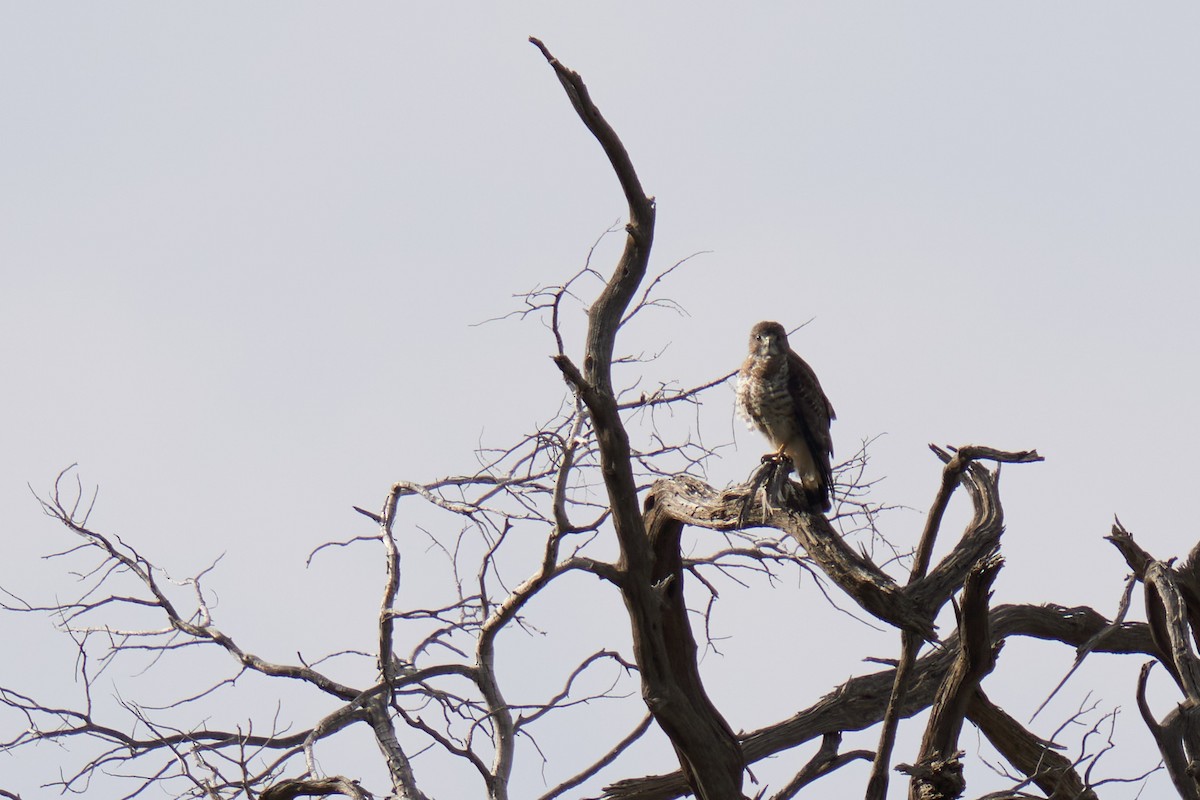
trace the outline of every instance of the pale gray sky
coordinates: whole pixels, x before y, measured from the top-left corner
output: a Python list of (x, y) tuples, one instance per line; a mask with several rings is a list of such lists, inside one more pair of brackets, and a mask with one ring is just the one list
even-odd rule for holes
[[(1005, 471), (1007, 566), (997, 582), (997, 600), (1089, 605), (1112, 615), (1126, 569), (1104, 537), (1115, 512), (1156, 556), (1184, 555), (1197, 538), (1185, 522), (1196, 480), (1200, 270), (1200, 10), (1192, 3), (778, 4), (738, 10), (716, 3), (328, 4), (299, 1), (229, 5), (124, 3), (0, 6), (0, 361), (8, 378), (0, 402), (0, 497), (5, 551), (0, 586), (46, 597), (60, 567), (37, 559), (68, 542), (29, 496), (70, 463), (102, 491), (94, 521), (185, 574), (225, 553), (212, 581), (243, 638), (284, 655), (323, 644), (317, 630), (368, 646), (377, 592), (374, 560), (335, 559), (305, 573), (302, 560), (317, 542), (364, 532), (351, 504), (375, 506), (394, 479), (424, 480), (472, 468), (477, 444), (507, 444), (553, 412), (564, 391), (537, 323), (472, 325), (517, 307), (510, 295), (563, 279), (581, 266), (591, 243), (626, 210), (608, 166), (527, 35), (536, 35), (586, 80), (658, 202), (657, 268), (702, 250), (667, 286), (690, 316), (660, 314), (629, 330), (625, 350), (668, 348), (647, 374), (696, 384), (736, 367), (754, 321), (813, 322), (792, 340), (817, 371), (838, 412), (834, 438), (843, 457), (872, 435), (880, 500), (925, 508), (939, 474), (926, 442), (1040, 449), (1047, 462)], [(899, 638), (890, 633), (835, 658), (786, 649), (818, 609), (781, 609), (762, 595), (728, 599), (766, 617), (704, 666), (736, 729), (777, 719), (781, 701), (799, 709), (863, 666), (861, 657), (895, 655)], [(25, 643), (0, 664), (0, 685), (70, 692), (71, 653), (39, 621), (0, 618), (0, 637)], [(1120, 734), (1144, 760), (1108, 768), (1133, 774), (1155, 763), (1132, 701), (1136, 661), (1095, 659), (1054, 708), (1060, 721), (1091, 687), (1108, 707), (1123, 706)], [(1042, 698), (1021, 659), (1053, 664), (1046, 691), (1070, 662), (1065, 650), (1011, 642), (988, 686), (999, 703), (1026, 717)], [(717, 485), (746, 477), (763, 444), (731, 419), (731, 391), (716, 391), (703, 409), (708, 442), (737, 442), (709, 474)], [(48, 748), (0, 760), (6, 788), (32, 791), (64, 755)], [(922, 515), (897, 513), (887, 523), (899, 542), (915, 539)], [(479, 794), (472, 784), (436, 788), (443, 797)], [(596, 266), (607, 269), (618, 242), (601, 245)], [(846, 785), (862, 786), (866, 768), (850, 767)], [(672, 768), (664, 750), (645, 769)], [(1159, 687), (1160, 714), (1175, 700)], [(368, 564), (370, 576), (339, 575)]]

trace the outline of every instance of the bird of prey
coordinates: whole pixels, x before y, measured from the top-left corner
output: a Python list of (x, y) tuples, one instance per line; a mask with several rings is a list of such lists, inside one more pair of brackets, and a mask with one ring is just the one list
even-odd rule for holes
[(832, 471), (830, 461), (833, 451), (830, 425), (835, 413), (812, 368), (789, 347), (786, 330), (778, 322), (762, 321), (752, 328), (749, 343), (749, 355), (739, 371), (736, 398), (737, 411), (750, 428), (760, 430), (777, 449), (775, 455), (789, 457), (811, 506), (827, 511), (831, 508)]

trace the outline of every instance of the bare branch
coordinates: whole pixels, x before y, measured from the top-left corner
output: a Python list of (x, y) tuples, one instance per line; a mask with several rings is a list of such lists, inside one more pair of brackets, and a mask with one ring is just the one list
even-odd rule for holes
[(259, 795), (260, 800), (293, 800), (298, 797), (308, 797), (341, 795), (358, 800), (370, 800), (373, 796), (361, 787), (358, 782), (341, 776), (333, 776), (319, 779), (292, 779), (280, 781)]
[(1131, 603), (1133, 588), (1137, 579), (1131, 576), (1126, 582), (1118, 608), (1111, 625), (1097, 633), (1093, 638), (1086, 642), (1077, 649), (1075, 660), (1072, 666), (1060, 681), (1030, 717), (1030, 722), (1032, 722), (1083, 663), (1087, 655), (1091, 653), (1104, 637), (1117, 628), (1123, 623)]
[(1075, 798), (1079, 800), (1096, 800), (1095, 792), (1086, 786), (1071, 760), (1057, 752), (1057, 746), (1032, 734), (997, 706), (992, 703), (980, 689), (976, 689), (967, 711), (968, 717), (983, 733), (1004, 758), (1049, 796)]
[(912, 800), (923, 797), (959, 797), (965, 788), (958, 746), (958, 738), (971, 701), (980, 682), (994, 667), (999, 644), (993, 645), (989, 625), (988, 602), (990, 589), (1003, 562), (997, 555), (983, 561), (972, 571), (964, 585), (958, 637), (959, 652), (931, 707), (930, 716), (915, 766), (899, 765), (897, 769), (912, 776), (909, 795)]
[(662, 387), (648, 395), (643, 392), (638, 400), (618, 404), (618, 410), (649, 408), (692, 400), (701, 393), (724, 383), (725, 383), (738, 373), (734, 370), (720, 377), (690, 389), (673, 391)]
[(652, 715), (647, 714), (633, 731), (591, 765), (541, 796), (538, 800), (552, 800), (589, 779), (616, 760), (619, 755), (645, 734), (653, 720)]
[(742, 755), (731, 730), (704, 693), (695, 662), (695, 649), (682, 596), (682, 567), (678, 548), (680, 525), (669, 524), (659, 529), (645, 522), (638, 507), (628, 434), (621, 420), (611, 380), (615, 338), (631, 300), (646, 273), (654, 232), (655, 208), (653, 199), (646, 196), (623, 144), (595, 106), (580, 76), (562, 65), (538, 39), (531, 39), (553, 68), (582, 121), (603, 147), (630, 205), (625, 249), (603, 291), (589, 310), (589, 322), (582, 373), (562, 354), (554, 359), (590, 412), (624, 573), (620, 585), (630, 617), (635, 657), (639, 665), (647, 706), (673, 744), (700, 800), (728, 800), (741, 795)]
[[(654, 483), (646, 502), (647, 507), (685, 523), (720, 531), (735, 530), (743, 526), (745, 517), (792, 536), (831, 579), (866, 610), (878, 618), (900, 627), (914, 628), (932, 637), (932, 625), (927, 616), (907, 600), (900, 588), (888, 575), (848, 546), (823, 516), (802, 511), (798, 497), (784, 507), (771, 506), (745, 485), (730, 488), (720, 492), (688, 474), (672, 478)], [(769, 463), (764, 469), (774, 469)]]
[(1146, 696), (1146, 688), (1150, 671), (1154, 662), (1147, 662), (1141, 668), (1137, 685), (1137, 704), (1144, 723), (1154, 739), (1176, 790), (1183, 800), (1200, 800), (1200, 787), (1197, 783), (1195, 768), (1184, 747), (1184, 728), (1192, 722), (1178, 709), (1168, 716), (1164, 724), (1159, 724), (1149, 706)]
[(841, 733), (829, 733), (824, 735), (819, 749), (805, 766), (785, 787), (773, 796), (771, 800), (790, 800), (803, 788), (818, 779), (853, 761), (862, 759), (871, 760), (875, 754), (870, 751), (859, 750), (838, 754), (841, 741)]
[[(879, 723), (886, 709), (896, 670), (891, 669), (849, 679), (812, 706), (797, 713), (787, 720), (741, 736), (747, 763), (751, 764), (830, 733), (863, 730)], [(1109, 625), (1110, 621), (1088, 607), (1067, 608), (1047, 605), (1003, 605), (991, 610), (989, 623), (993, 642), (1016, 635), (1061, 642), (1071, 646), (1078, 646)], [(956, 634), (947, 639), (945, 645), (918, 659), (902, 711), (905, 718), (929, 707), (957, 655), (957, 638)], [(606, 787), (605, 797), (614, 800), (669, 800), (686, 794), (688, 787), (681, 774), (677, 773), (618, 781)], [(1152, 653), (1155, 647), (1145, 623), (1126, 623), (1097, 646), (1096, 652), (1121, 653)]]

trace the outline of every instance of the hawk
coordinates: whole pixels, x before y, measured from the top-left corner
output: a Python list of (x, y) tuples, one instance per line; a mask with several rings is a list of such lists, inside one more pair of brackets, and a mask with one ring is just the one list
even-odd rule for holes
[(739, 371), (736, 398), (737, 411), (750, 428), (760, 430), (777, 449), (775, 456), (788, 456), (811, 505), (826, 511), (831, 507), (832, 472), (830, 462), (833, 451), (830, 425), (835, 413), (812, 368), (789, 347), (786, 330), (777, 322), (765, 321), (753, 326), (749, 341), (749, 355)]

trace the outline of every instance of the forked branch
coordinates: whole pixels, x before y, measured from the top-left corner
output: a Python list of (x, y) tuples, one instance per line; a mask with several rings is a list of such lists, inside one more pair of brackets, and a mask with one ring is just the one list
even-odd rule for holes
[(623, 318), (646, 273), (654, 234), (655, 204), (645, 193), (624, 145), (594, 103), (580, 76), (560, 63), (538, 39), (531, 39), (555, 71), (580, 119), (604, 149), (629, 205), (625, 248), (604, 289), (589, 310), (582, 372), (563, 354), (554, 359), (590, 413), (614, 527), (620, 549), (621, 589), (630, 620), (634, 653), (641, 675), (643, 696), (650, 711), (672, 743), (695, 794), (702, 800), (730, 800), (741, 795), (743, 760), (737, 740), (702, 688), (696, 663), (696, 649), (683, 596), (683, 577), (678, 535), (683, 526), (658, 514), (653, 521), (643, 519), (637, 496), (628, 434), (623, 424), (612, 382), (612, 365), (615, 340)]

